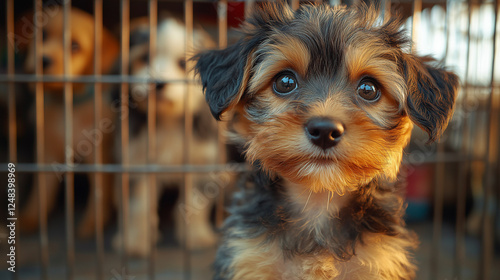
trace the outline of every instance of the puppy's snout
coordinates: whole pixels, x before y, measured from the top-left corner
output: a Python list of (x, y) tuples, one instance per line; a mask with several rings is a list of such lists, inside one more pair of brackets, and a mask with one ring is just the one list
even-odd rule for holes
[(325, 150), (330, 148), (334, 146), (339, 142), (341, 137), (344, 133), (344, 127), (342, 123), (337, 121), (331, 120), (327, 118), (313, 118), (306, 123), (305, 128), (306, 134), (307, 136), (313, 144)]
[(47, 56), (43, 56), (42, 59), (42, 65), (44, 69), (48, 68), (52, 63), (52, 59), (51, 58)]

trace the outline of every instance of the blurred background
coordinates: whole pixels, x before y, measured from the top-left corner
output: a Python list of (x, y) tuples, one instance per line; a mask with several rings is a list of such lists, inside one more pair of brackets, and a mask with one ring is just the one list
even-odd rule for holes
[[(202, 105), (201, 89), (189, 71), (192, 66), (189, 57), (198, 50), (224, 47), (238, 39), (236, 29), (251, 10), (264, 1), (61, 0), (35, 1), (5, 0), (0, 3), (0, 88), (0, 179), (3, 186), (0, 192), (0, 279), (211, 279), (218, 229), (227, 214), (224, 208), (239, 177), (247, 168), (237, 147), (225, 146), (223, 134)], [(419, 235), (421, 244), (415, 256), (419, 267), (417, 279), (500, 279), (500, 139), (499, 135), (500, 83), (498, 1), (423, 0), (413, 1), (363, 0), (381, 7), (381, 18), (396, 14), (403, 17), (406, 30), (415, 43), (411, 50), (421, 55), (430, 55), (459, 75), (462, 83), (454, 116), (440, 142), (428, 145), (425, 133), (416, 128), (404, 158), (402, 174), (408, 205), (405, 221)], [(9, 212), (8, 163), (15, 163), (16, 273), (8, 272)], [(331, 5), (352, 5), (361, 0), (338, 1), (319, 1)], [(288, 1), (296, 9), (303, 1)]]

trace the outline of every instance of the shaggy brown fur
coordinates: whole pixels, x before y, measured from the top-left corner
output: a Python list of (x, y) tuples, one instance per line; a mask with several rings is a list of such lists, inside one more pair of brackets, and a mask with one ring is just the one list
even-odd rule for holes
[(213, 116), (218, 119), (227, 111), (239, 117), (231, 119), (238, 140), (246, 147), (246, 157), (256, 168), (248, 183), (237, 196), (224, 229), (224, 238), (216, 260), (216, 279), (413, 279), (416, 268), (410, 252), (418, 243), (414, 234), (405, 229), (402, 217), (404, 213), (403, 202), (390, 182), (397, 179), (404, 149), (409, 140), (414, 123), (429, 133), (429, 141), (435, 141), (445, 128), (452, 114), (458, 83), (457, 75), (432, 65), (432, 60), (403, 52), (412, 43), (400, 30), (400, 22), (395, 18), (377, 26), (377, 11), (362, 5), (351, 9), (321, 5), (304, 5), (295, 12), (283, 3), (267, 5), (253, 14), (243, 26), (243, 37), (237, 44), (226, 49), (198, 54), (197, 66)]

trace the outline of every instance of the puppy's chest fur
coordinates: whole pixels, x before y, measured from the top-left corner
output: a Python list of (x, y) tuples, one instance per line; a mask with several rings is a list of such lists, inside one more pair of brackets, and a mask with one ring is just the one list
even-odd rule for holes
[[(401, 217), (402, 201), (394, 193), (380, 189), (374, 183), (361, 188), (359, 192), (342, 195), (328, 193), (310, 193), (303, 187), (281, 180), (273, 182), (260, 173), (252, 177), (246, 188), (236, 195), (236, 201), (231, 210), (232, 215), (225, 224), (225, 241), (219, 250), (216, 265), (216, 279), (344, 279), (411, 279), (413, 266), (409, 261), (406, 251), (415, 244), (412, 234), (404, 229)], [(385, 207), (380, 207), (381, 202)]]

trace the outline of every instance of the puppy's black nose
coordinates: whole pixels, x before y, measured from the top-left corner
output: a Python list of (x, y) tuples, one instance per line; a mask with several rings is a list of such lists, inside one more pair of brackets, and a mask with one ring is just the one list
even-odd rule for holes
[(339, 141), (344, 132), (344, 128), (343, 124), (337, 121), (331, 120), (327, 118), (313, 118), (306, 123), (305, 128), (307, 136), (313, 144), (325, 150), (330, 148), (336, 145)]
[(52, 64), (52, 59), (46, 56), (43, 56), (42, 59), (42, 65), (44, 69), (48, 67)]

